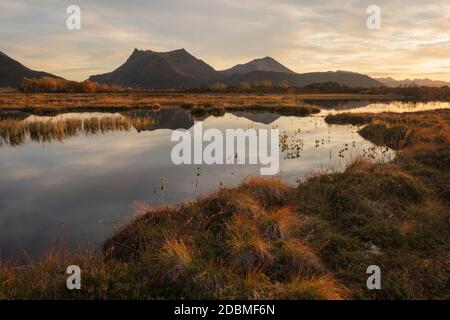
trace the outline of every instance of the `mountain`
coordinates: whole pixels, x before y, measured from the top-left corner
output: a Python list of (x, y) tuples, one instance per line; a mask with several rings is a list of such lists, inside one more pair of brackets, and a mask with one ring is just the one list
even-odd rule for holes
[(390, 87), (412, 86), (440, 87), (445, 86), (450, 86), (450, 82), (436, 80), (426, 79), (416, 79), (396, 80), (390, 77), (385, 77), (387, 78), (377, 78), (375, 79)]
[(239, 64), (229, 69), (221, 71), (223, 73), (228, 75), (239, 74), (243, 74), (255, 71), (260, 71), (281, 72), (293, 74), (295, 73), (274, 59), (270, 57), (264, 57), (266, 58), (255, 59), (247, 63), (243, 64)]
[(220, 74), (210, 66), (201, 60), (196, 58), (183, 49), (167, 52), (155, 52), (148, 50), (145, 51), (136, 49), (134, 51), (124, 64), (112, 72), (99, 75), (90, 76), (89, 80), (95, 81), (100, 83), (115, 84), (123, 86), (144, 88), (161, 89), (165, 89), (187, 87), (194, 87), (207, 82), (213, 81), (220, 78)]
[(229, 83), (236, 84), (241, 82), (256, 83), (266, 80), (270, 80), (275, 84), (285, 81), (289, 82), (292, 86), (301, 87), (312, 84), (317, 83), (333, 82), (350, 87), (376, 87), (385, 86), (380, 82), (375, 80), (367, 75), (344, 71), (315, 72), (299, 74), (293, 73), (271, 72), (259, 71), (255, 71), (240, 75), (235, 75), (229, 79)]
[(41, 78), (45, 76), (47, 77), (60, 78), (56, 76), (45, 72), (37, 71), (32, 70), (26, 67), (17, 61), (11, 58), (2, 52), (0, 50), (0, 87), (11, 87), (16, 88), (20, 86), (24, 77), (31, 78)]
[(328, 72), (319, 72), (298, 74), (288, 69), (272, 58), (268, 57), (251, 61), (245, 64), (241, 64), (224, 71), (217, 71), (203, 61), (193, 56), (184, 49), (167, 52), (146, 51), (135, 49), (126, 62), (114, 71), (99, 75), (93, 75), (89, 79), (95, 82), (147, 89), (169, 89), (198, 87), (202, 85), (208, 85), (218, 82), (223, 82), (230, 85), (237, 85), (242, 82), (254, 83), (269, 80), (275, 85), (285, 81), (296, 87), (300, 87), (314, 83), (334, 82), (351, 87), (378, 87), (384, 85), (366, 75), (344, 71)]
[(199, 81), (208, 81), (212, 78), (217, 77), (217, 71), (209, 65), (201, 60), (196, 58), (190, 54), (184, 49), (179, 49), (181, 50), (177, 50), (158, 54), (164, 58), (167, 62), (177, 70), (183, 74), (188, 75)]

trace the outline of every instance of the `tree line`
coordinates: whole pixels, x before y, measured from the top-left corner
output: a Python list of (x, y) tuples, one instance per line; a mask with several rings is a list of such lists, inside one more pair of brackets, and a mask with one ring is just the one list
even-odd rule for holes
[(62, 78), (43, 77), (38, 79), (24, 78), (19, 90), (25, 93), (91, 93), (114, 92), (141, 92), (164, 91), (203, 92), (256, 92), (279, 93), (343, 93), (364, 94), (387, 95), (398, 95), (410, 99), (420, 101), (428, 101), (432, 100), (443, 101), (450, 101), (450, 89), (448, 86), (438, 87), (422, 87), (413, 85), (401, 87), (390, 87), (384, 86), (369, 88), (364, 88), (350, 87), (334, 82), (316, 83), (300, 87), (296, 87), (285, 81), (278, 83), (274, 83), (270, 80), (265, 80), (255, 83), (242, 82), (236, 85), (225, 84), (220, 82), (211, 84), (205, 84), (195, 88), (186, 88), (167, 90), (144, 89), (124, 87), (117, 85), (102, 84), (88, 80), (80, 82), (62, 79)]
[(24, 78), (20, 87), (19, 88), (20, 91), (26, 93), (85, 93), (108, 92), (122, 92), (129, 89), (116, 85), (101, 84), (88, 80), (80, 82), (62, 79), (63, 78), (43, 77), (41, 78)]

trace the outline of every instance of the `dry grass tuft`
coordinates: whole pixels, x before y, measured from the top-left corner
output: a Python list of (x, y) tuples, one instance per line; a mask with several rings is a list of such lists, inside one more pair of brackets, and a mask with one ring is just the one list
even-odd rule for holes
[(182, 239), (176, 239), (168, 235), (165, 240), (161, 253), (163, 257), (172, 259), (176, 259), (176, 262), (180, 264), (185, 266), (189, 265), (192, 261), (192, 253), (193, 255), (192, 249), (189, 248)]
[(337, 284), (335, 280), (329, 276), (317, 276), (306, 278), (303, 276), (293, 276), (291, 281), (282, 288), (280, 293), (278, 293), (280, 299), (300, 300), (340, 300), (347, 299), (348, 297), (347, 291)]
[(288, 238), (299, 229), (300, 225), (300, 220), (298, 214), (292, 211), (292, 208), (286, 207), (280, 209), (271, 211), (265, 218), (262, 224), (263, 234), (266, 237), (270, 239), (283, 239), (283, 240)]
[(285, 206), (289, 203), (290, 194), (291, 190), (289, 186), (284, 182), (278, 178), (264, 178), (251, 176), (246, 179), (242, 184), (241, 189), (245, 190), (258, 200), (261, 205), (266, 208), (271, 209), (279, 208)]

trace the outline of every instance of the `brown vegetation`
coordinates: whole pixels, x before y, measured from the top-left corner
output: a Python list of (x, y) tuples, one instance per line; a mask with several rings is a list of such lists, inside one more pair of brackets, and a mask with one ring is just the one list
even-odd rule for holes
[(99, 84), (90, 80), (86, 80), (81, 82), (65, 80), (65, 79), (49, 77), (43, 77), (38, 79), (34, 79), (24, 78), (20, 87), (19, 86), (19, 90), (24, 93), (85, 93), (108, 92), (118, 92), (125, 91), (128, 89), (115, 85)]
[[(306, 238), (312, 222), (305, 217), (294, 212), (289, 206), (291, 188), (280, 181), (250, 178), (237, 188), (224, 189), (191, 203), (185, 203), (179, 206), (156, 209), (149, 208), (131, 224), (126, 226), (103, 245), (103, 259), (91, 254), (76, 255), (71, 261), (65, 251), (55, 249), (44, 255), (42, 261), (30, 266), (24, 266), (20, 271), (10, 264), (2, 265), (0, 271), (0, 294), (9, 298), (168, 298), (202, 299), (207, 298), (248, 299), (341, 299), (347, 297), (347, 292), (326, 269)], [(63, 276), (51, 276), (59, 273), (69, 261), (80, 265), (83, 270), (83, 289), (73, 292), (64, 289)], [(38, 282), (32, 278), (39, 277)]]
[[(292, 187), (276, 179), (249, 178), (236, 188), (225, 188), (192, 202), (181, 203), (174, 207), (148, 208), (103, 244), (103, 256), (77, 254), (72, 257), (55, 249), (41, 259), (25, 266), (4, 263), (0, 267), (0, 296), (8, 298), (121, 298), (136, 299), (165, 298), (200, 299), (204, 298), (251, 299), (449, 299), (450, 205), (450, 169), (449, 109), (408, 114), (386, 113), (372, 116), (370, 123), (362, 130), (375, 143), (388, 144), (398, 150), (397, 158), (391, 163), (378, 164), (359, 159), (341, 173), (315, 175)], [(83, 269), (82, 290), (69, 291), (65, 289), (65, 266), (76, 263)], [(382, 271), (382, 290), (366, 290), (367, 266), (379, 265)], [(402, 130), (389, 130), (401, 126)]]
[(121, 93), (75, 93), (67, 94), (63, 93), (47, 94), (28, 94), (8, 93), (6, 94), (0, 94), (0, 112), (17, 112), (32, 113), (38, 115), (52, 115), (64, 112), (72, 112), (94, 111), (113, 112), (126, 111), (132, 109), (136, 109), (159, 110), (161, 107), (158, 102), (158, 96), (149, 99), (144, 96), (139, 94)]
[(43, 143), (47, 143), (55, 141), (62, 141), (82, 134), (91, 135), (99, 133), (105, 133), (113, 131), (129, 131), (134, 127), (137, 131), (146, 130), (152, 127), (154, 123), (152, 118), (148, 117), (144, 118), (112, 117), (93, 117), (85, 119), (71, 118), (59, 120), (39, 120), (25, 121), (11, 119), (5, 120), (0, 120), (0, 146), (4, 145), (16, 146), (25, 143), (27, 138), (34, 142)]
[(289, 104), (279, 105), (266, 105), (248, 104), (239, 106), (226, 104), (221, 103), (217, 105), (210, 103), (205, 103), (197, 105), (193, 103), (183, 103), (180, 107), (186, 110), (189, 110), (193, 116), (201, 117), (209, 115), (220, 116), (225, 114), (225, 112), (238, 111), (256, 112), (257, 111), (269, 112), (289, 116), (306, 116), (319, 113), (320, 109), (317, 107), (309, 105), (293, 105)]
[(15, 92), (0, 93), (0, 111), (18, 111), (49, 115), (64, 111), (122, 111), (130, 109), (156, 109), (166, 106), (172, 107), (182, 105), (200, 107), (207, 105), (226, 108), (231, 107), (240, 108), (241, 112), (245, 107), (271, 108), (290, 107), (302, 105), (306, 101), (356, 100), (358, 99), (380, 101), (402, 98), (395, 96), (384, 96), (352, 94), (286, 94), (255, 92), (230, 93), (225, 91), (217, 92), (190, 93), (184, 92), (153, 92), (149, 93), (139, 92), (78, 93), (30, 93), (26, 94)]
[(303, 87), (294, 87), (289, 82), (284, 80), (279, 83), (274, 83), (270, 80), (264, 80), (257, 83), (242, 82), (237, 85), (232, 85), (219, 82), (194, 88), (181, 90), (145, 90), (137, 88), (127, 88), (116, 85), (111, 85), (101, 84), (88, 80), (81, 82), (71, 81), (58, 78), (44, 77), (43, 78), (35, 79), (24, 78), (19, 90), (25, 93), (99, 93), (104, 92), (153, 93), (162, 94), (166, 93), (203, 94), (225, 93), (228, 94), (272, 94), (317, 95), (329, 94), (353, 96), (357, 95), (364, 96), (377, 96), (383, 99), (404, 99), (410, 101), (450, 101), (450, 90), (449, 86), (437, 87), (412, 86), (392, 87), (383, 86), (367, 88), (363, 87), (350, 87), (334, 82), (315, 83), (307, 85)]

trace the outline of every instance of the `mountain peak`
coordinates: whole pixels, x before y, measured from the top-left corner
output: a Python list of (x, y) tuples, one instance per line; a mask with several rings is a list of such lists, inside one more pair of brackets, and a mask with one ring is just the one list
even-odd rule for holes
[(269, 61), (276, 61), (275, 59), (269, 56), (267, 56), (262, 58), (256, 59), (253, 60)]
[(138, 57), (139, 56), (143, 55), (146, 51), (137, 49), (138, 48), (135, 48), (129, 58), (129, 59)]
[(183, 48), (169, 51), (160, 52), (149, 50), (141, 50), (137, 48), (135, 48), (132, 53), (131, 56), (138, 56), (143, 54), (147, 54), (166, 55), (185, 55), (192, 56), (187, 50)]
[(133, 52), (131, 53), (134, 54), (138, 54), (143, 52), (144, 51), (137, 49), (139, 48), (135, 48)]
[(197, 59), (185, 49), (183, 48), (180, 49), (164, 52), (157, 53), (163, 56), (172, 56), (179, 57), (192, 58)]
[(243, 74), (255, 71), (265, 71), (276, 72), (289, 73), (293, 74), (295, 73), (280, 63), (270, 56), (265, 56), (267, 57), (259, 58), (255, 59), (247, 63), (243, 64), (239, 64), (229, 69), (223, 71), (223, 73), (231, 75), (232, 74)]
[(174, 50), (171, 52), (178, 53), (188, 53), (188, 52), (185, 48), (181, 48), (181, 49)]

